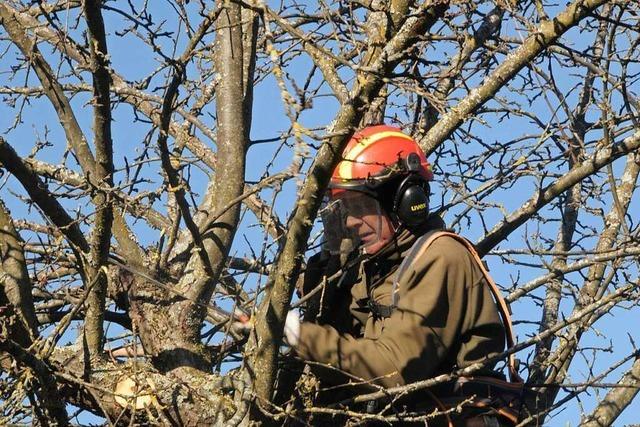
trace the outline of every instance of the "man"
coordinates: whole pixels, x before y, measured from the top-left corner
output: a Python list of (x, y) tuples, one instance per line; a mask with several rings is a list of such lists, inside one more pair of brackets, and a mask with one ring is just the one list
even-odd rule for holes
[[(322, 371), (325, 382), (338, 381), (334, 371), (343, 371), (348, 377), (388, 388), (407, 384), (452, 372), (501, 353), (505, 346), (505, 330), (485, 275), (472, 253), (456, 236), (444, 235), (430, 242), (427, 249), (421, 247), (428, 236), (443, 228), (442, 219), (428, 213), (430, 186), (433, 175), (424, 153), (413, 139), (393, 126), (369, 126), (353, 136), (332, 176), (327, 204), (322, 210), (328, 249), (336, 257), (345, 241), (355, 242), (358, 252), (357, 263), (350, 257), (352, 268), (343, 266), (345, 273), (331, 285), (339, 288), (335, 294), (343, 299), (322, 308), (318, 322), (301, 322), (295, 313), (289, 313), (285, 327), (285, 337), (300, 358), (336, 368)], [(423, 392), (414, 401), (422, 406), (436, 403)], [(485, 425), (452, 420), (457, 425)], [(307, 283), (305, 293), (314, 286)], [(482, 422), (490, 419), (474, 417)], [(319, 280), (304, 280), (316, 284)]]

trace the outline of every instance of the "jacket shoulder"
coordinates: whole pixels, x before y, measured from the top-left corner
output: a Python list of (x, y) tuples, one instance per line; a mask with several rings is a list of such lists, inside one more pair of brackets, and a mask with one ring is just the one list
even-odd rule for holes
[(482, 274), (472, 254), (463, 242), (452, 236), (445, 235), (439, 237), (432, 241), (430, 245), (414, 255), (406, 254), (413, 259), (408, 259), (407, 273), (404, 277), (410, 280), (421, 280), (427, 273), (432, 279), (434, 274), (443, 280), (447, 277), (478, 277)]
[[(425, 260), (431, 258), (437, 258), (440, 260), (447, 262), (457, 262), (473, 258), (465, 244), (457, 238), (450, 235), (444, 235), (436, 238), (429, 246), (429, 247), (421, 251), (420, 258)], [(463, 239), (460, 235), (459, 239)]]
[(426, 241), (416, 242), (423, 247), (414, 254), (408, 253), (403, 262), (407, 263), (405, 269), (400, 271), (397, 277), (398, 289), (404, 289), (408, 291), (412, 289), (423, 289), (427, 287), (432, 291), (441, 288), (453, 287), (461, 289), (476, 282), (482, 274), (468, 248), (458, 238), (445, 234), (434, 239), (429, 246), (425, 246)]

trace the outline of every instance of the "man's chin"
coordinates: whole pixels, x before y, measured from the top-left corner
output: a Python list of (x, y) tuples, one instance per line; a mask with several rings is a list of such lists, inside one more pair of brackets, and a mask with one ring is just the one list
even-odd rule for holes
[(388, 240), (378, 240), (376, 241), (371, 243), (363, 242), (364, 243), (363, 250), (364, 253), (369, 255), (373, 255), (382, 249), (388, 242)]

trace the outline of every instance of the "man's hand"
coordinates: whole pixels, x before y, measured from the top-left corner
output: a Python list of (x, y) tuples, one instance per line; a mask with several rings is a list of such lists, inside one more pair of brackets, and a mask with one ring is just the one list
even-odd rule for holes
[[(298, 343), (300, 335), (300, 328), (301, 322), (299, 312), (292, 310), (288, 312), (285, 322), (284, 331), (284, 340), (286, 344), (293, 347)], [(232, 323), (232, 330), (244, 335), (247, 335), (253, 326), (253, 323), (248, 316), (242, 316)]]

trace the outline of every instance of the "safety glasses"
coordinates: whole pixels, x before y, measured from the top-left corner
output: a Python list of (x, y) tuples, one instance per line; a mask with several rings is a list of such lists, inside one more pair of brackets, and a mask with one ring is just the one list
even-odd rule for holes
[[(379, 202), (374, 198), (362, 192), (345, 190), (324, 198), (320, 213), (324, 228), (325, 248), (334, 254), (342, 252), (344, 248), (353, 248), (358, 247), (365, 249), (381, 240), (382, 218), (382, 212)], [(344, 241), (349, 240), (348, 244)]]

